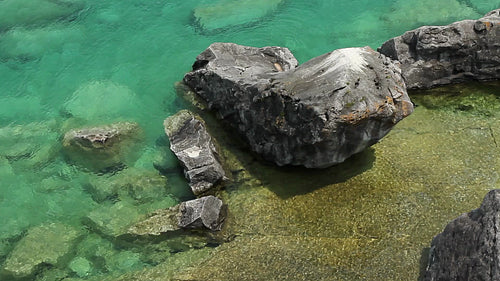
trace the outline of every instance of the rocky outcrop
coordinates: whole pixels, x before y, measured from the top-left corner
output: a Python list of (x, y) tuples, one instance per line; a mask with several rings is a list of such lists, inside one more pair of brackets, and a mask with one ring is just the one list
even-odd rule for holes
[(425, 88), (470, 80), (488, 80), (500, 78), (500, 8), (490, 12), (478, 20), (467, 20), (456, 22), (446, 26), (424, 26), (407, 32), (400, 36), (390, 39), (377, 50), (392, 59), (400, 61), (403, 75), (408, 88)]
[(225, 179), (225, 172), (219, 160), (220, 159), (214, 141), (206, 129), (205, 124), (201, 118), (186, 110), (181, 111), (165, 120), (164, 123), (165, 131), (170, 141), (170, 148), (177, 157), (184, 168), (186, 177), (192, 190), (195, 195), (199, 195), (206, 192), (223, 180)]
[(63, 142), (63, 146), (67, 156), (73, 161), (93, 170), (100, 170), (111, 166), (122, 165), (133, 160), (135, 152), (134, 147), (141, 139), (141, 131), (137, 123), (125, 122), (119, 122), (111, 124), (96, 127), (77, 129), (71, 130), (64, 135)]
[(500, 280), (500, 234), (498, 231), (499, 227), (500, 203), (500, 190), (492, 190), (486, 195), (480, 208), (462, 215), (447, 225), (443, 232), (435, 237), (432, 242), (429, 261), (424, 281), (473, 280), (493, 281)]
[(156, 236), (165, 233), (182, 229), (207, 229), (212, 231), (216, 231), (220, 230), (225, 219), (227, 212), (226, 207), (221, 200), (213, 196), (206, 196), (200, 198), (184, 202), (170, 208), (157, 210), (147, 216), (147, 218), (135, 224), (128, 229), (128, 234), (137, 235), (151, 235)]
[(307, 167), (327, 167), (341, 162), (352, 155), (375, 143), (388, 133), (394, 125), (413, 111), (413, 106), (409, 98), (398, 66), (389, 59), (367, 47), (342, 49), (317, 57), (297, 67), (297, 61), (288, 49), (279, 47), (254, 48), (228, 43), (214, 43), (198, 56), (193, 66), (193, 71), (186, 74), (183, 81), (207, 102), (210, 108), (215, 110), (247, 140), (253, 150), (279, 165), (303, 165)]

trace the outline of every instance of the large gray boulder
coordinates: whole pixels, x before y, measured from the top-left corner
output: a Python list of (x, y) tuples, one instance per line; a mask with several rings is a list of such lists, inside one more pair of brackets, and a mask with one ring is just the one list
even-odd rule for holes
[(389, 59), (367, 47), (342, 49), (317, 57), (297, 67), (297, 61), (287, 48), (277, 47), (256, 48), (227, 43), (214, 43), (198, 56), (193, 66), (193, 71), (186, 74), (183, 81), (207, 102), (210, 108), (215, 110), (246, 139), (252, 149), (267, 159), (279, 165), (303, 165), (307, 167), (325, 167), (342, 162), (350, 156), (375, 143), (388, 133), (394, 125), (413, 111), (413, 106), (409, 98), (398, 66)]
[(488, 281), (496, 281), (500, 280), (500, 233), (498, 230), (500, 227), (500, 190), (492, 190), (487, 194), (479, 208), (468, 213), (462, 215), (447, 225), (443, 232), (435, 237), (432, 242), (429, 261), (425, 276), (425, 281), (458, 281), (463, 280), (471, 281), (475, 280)]
[(386, 41), (377, 51), (395, 60), (399, 60), (404, 78), (408, 88), (425, 88), (470, 80), (488, 80), (500, 78), (500, 8), (490, 12), (478, 20), (464, 20), (444, 26), (425, 26), (406, 32), (402, 35)]
[(204, 122), (201, 118), (186, 110), (181, 110), (176, 114), (167, 118), (164, 122), (165, 131), (170, 141), (170, 148), (179, 160), (184, 169), (186, 177), (192, 190), (195, 195), (199, 195), (206, 192), (225, 179), (225, 172), (220, 162), (220, 158), (214, 142), (207, 130)]

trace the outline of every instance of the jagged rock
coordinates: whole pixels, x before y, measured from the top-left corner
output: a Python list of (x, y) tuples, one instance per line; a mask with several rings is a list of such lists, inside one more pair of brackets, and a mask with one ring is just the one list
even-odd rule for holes
[(208, 196), (184, 202), (181, 203), (179, 209), (180, 214), (178, 222), (178, 226), (182, 228), (193, 229), (199, 229), (208, 228), (209, 230), (216, 231), (221, 229), (223, 221), (224, 221), (226, 214), (225, 206), (221, 200), (213, 196)]
[(193, 66), (193, 71), (186, 74), (183, 81), (207, 101), (210, 108), (215, 110), (247, 140), (253, 150), (279, 165), (303, 165), (307, 167), (327, 167), (341, 162), (352, 155), (375, 143), (389, 132), (394, 125), (413, 111), (413, 106), (409, 98), (398, 66), (389, 59), (367, 47), (342, 49), (317, 57), (297, 67), (297, 61), (288, 49), (279, 47), (254, 48), (228, 43), (214, 43), (198, 56)]
[(24, 278), (33, 275), (38, 267), (44, 264), (54, 265), (65, 262), (65, 256), (70, 253), (77, 239), (81, 234), (76, 230), (71, 227), (57, 223), (53, 223), (35, 227), (28, 230), (26, 236), (19, 241), (5, 262), (2, 271), (3, 276), (12, 276), (16, 278)]
[(68, 157), (72, 160), (83, 166), (93, 170), (100, 170), (111, 166), (122, 165), (128, 162), (132, 162), (137, 156), (135, 146), (141, 139), (141, 131), (137, 123), (125, 122), (118, 122), (112, 124), (89, 128), (77, 129), (71, 130), (64, 135), (63, 142), (63, 146)]
[(479, 208), (468, 213), (462, 215), (448, 224), (442, 233), (436, 236), (432, 241), (430, 257), (425, 276), (425, 281), (470, 280), (495, 281), (500, 280), (500, 243), (498, 230), (500, 221), (498, 220), (500, 213), (500, 190), (492, 190), (487, 194)]
[(469, 80), (488, 80), (500, 78), (500, 8), (490, 12), (478, 20), (464, 20), (444, 26), (425, 26), (406, 32), (402, 35), (386, 41), (378, 50), (383, 54), (395, 60), (400, 60), (402, 72), (408, 88), (430, 88), (430, 87)]
[(170, 141), (170, 148), (180, 161), (185, 170), (185, 175), (194, 194), (198, 195), (206, 192), (221, 181), (225, 179), (225, 172), (219, 160), (219, 155), (214, 142), (206, 129), (205, 123), (201, 118), (186, 110), (181, 110), (176, 114), (166, 119), (164, 123), (165, 131)]

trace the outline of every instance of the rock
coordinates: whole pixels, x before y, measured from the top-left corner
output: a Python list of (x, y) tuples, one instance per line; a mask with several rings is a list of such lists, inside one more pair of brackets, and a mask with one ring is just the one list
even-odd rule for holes
[(33, 275), (36, 271), (38, 267), (44, 264), (53, 265), (65, 262), (64, 258), (71, 252), (76, 241), (80, 234), (79, 232), (71, 227), (57, 223), (53, 223), (39, 226), (29, 229), (25, 237), (19, 241), (5, 262), (3, 268), (2, 273), (6, 276), (12, 276), (16, 278), (24, 278)]
[(179, 230), (181, 228), (178, 226), (179, 208), (180, 205), (177, 205), (168, 209), (161, 209), (149, 214), (147, 218), (130, 227), (127, 233), (134, 235), (152, 235), (157, 236), (167, 232)]
[(224, 30), (235, 26), (246, 25), (256, 22), (263, 17), (268, 15), (275, 11), (279, 5), (284, 1), (282, 0), (243, 0), (239, 1), (223, 0), (211, 1), (210, 4), (202, 4), (195, 8), (193, 12), (196, 25), (198, 25), (204, 33), (211, 33)]
[(69, 100), (63, 105), (62, 112), (66, 115), (92, 122), (102, 122), (102, 120), (122, 120), (122, 118), (129, 117), (145, 109), (142, 102), (132, 90), (126, 86), (109, 81), (93, 81), (82, 85), (74, 92)]
[(73, 161), (89, 169), (97, 171), (110, 167), (134, 162), (138, 156), (136, 155), (137, 150), (135, 144), (139, 143), (141, 139), (141, 131), (137, 123), (125, 122), (120, 122), (96, 127), (77, 129), (71, 130), (64, 135), (63, 141), (63, 145), (66, 155)]
[(500, 34), (500, 8), (490, 12), (478, 20), (464, 20), (445, 26), (424, 26), (408, 32), (387, 41), (377, 50), (383, 54), (395, 60), (400, 60), (402, 72), (408, 88), (426, 88), (470, 80), (488, 80), (500, 78), (500, 46), (499, 42)]
[(70, 262), (69, 267), (72, 271), (76, 273), (78, 277), (84, 277), (90, 274), (92, 270), (92, 264), (86, 259), (82, 257), (76, 257)]
[(297, 61), (288, 49), (279, 47), (254, 48), (228, 43), (214, 43), (198, 56), (193, 66), (193, 71), (186, 74), (183, 81), (195, 91), (232, 126), (247, 140), (253, 150), (279, 165), (301, 165), (312, 168), (326, 167), (342, 162), (350, 156), (375, 143), (389, 132), (394, 125), (413, 111), (413, 106), (409, 98), (398, 66), (389, 59), (367, 47), (342, 49), (317, 57), (297, 67)]
[(206, 196), (198, 199), (182, 202), (179, 209), (180, 214), (178, 223), (178, 227), (190, 229), (199, 229), (208, 228), (209, 230), (216, 231), (221, 229), (226, 215), (226, 211), (222, 201), (214, 196)]
[(62, 19), (70, 20), (75, 18), (78, 14), (85, 6), (83, 2), (78, 0), (60, 0), (56, 1), (50, 0), (5, 0), (0, 2), (0, 32), (7, 29), (17, 26), (29, 26), (47, 24)]
[(178, 230), (182, 228), (187, 229), (208, 229), (214, 231), (219, 231), (226, 216), (226, 207), (221, 200), (213, 196), (206, 196), (200, 198), (184, 202), (167, 209), (161, 209), (149, 214), (147, 218), (129, 228), (127, 234), (138, 235), (150, 235), (157, 236), (169, 232)]
[(167, 187), (167, 179), (155, 171), (133, 168), (129, 168), (109, 176), (97, 176), (90, 177), (89, 183), (85, 187), (95, 201), (99, 203), (108, 200), (116, 200), (117, 198), (121, 200), (132, 200), (137, 204), (151, 203), (160, 199), (168, 196)]
[(425, 281), (441, 280), (439, 281), (453, 280), (457, 281), (462, 280), (476, 280), (493, 281), (500, 280), (500, 246), (498, 229), (500, 227), (498, 218), (500, 213), (500, 190), (492, 190), (487, 194), (479, 208), (468, 213), (462, 215), (448, 224), (443, 231), (433, 239), (431, 246), (431, 251), (428, 264), (425, 275)]
[(220, 182), (225, 179), (225, 173), (219, 159), (219, 154), (212, 138), (206, 129), (205, 123), (201, 118), (186, 110), (181, 110), (176, 114), (166, 119), (164, 123), (165, 131), (170, 141), (170, 148), (177, 157), (184, 168), (186, 177), (194, 194), (198, 195), (206, 192)]

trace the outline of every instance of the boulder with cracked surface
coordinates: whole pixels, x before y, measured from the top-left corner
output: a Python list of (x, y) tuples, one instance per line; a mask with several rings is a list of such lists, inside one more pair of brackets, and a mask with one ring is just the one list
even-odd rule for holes
[(179, 209), (180, 214), (178, 222), (179, 227), (187, 229), (201, 229), (206, 228), (213, 231), (220, 230), (226, 215), (226, 208), (222, 201), (218, 198), (213, 196), (205, 196), (197, 199), (184, 202), (181, 203)]
[(204, 121), (198, 116), (187, 110), (181, 110), (176, 114), (166, 119), (164, 122), (165, 131), (170, 141), (170, 148), (179, 160), (184, 169), (185, 175), (194, 194), (199, 195), (205, 193), (225, 179), (225, 172), (221, 164), (219, 155), (214, 141), (207, 131)]
[(429, 260), (424, 280), (429, 281), (438, 280), (442, 281), (453, 280), (457, 281), (464, 280), (476, 280), (493, 281), (500, 280), (500, 234), (498, 231), (499, 227), (500, 205), (500, 190), (492, 190), (487, 194), (479, 208), (468, 213), (463, 214), (459, 217), (448, 224), (442, 233), (436, 236), (432, 242)]
[(491, 80), (500, 78), (500, 8), (490, 12), (478, 20), (464, 20), (444, 26), (425, 26), (406, 32), (402, 35), (386, 41), (378, 50), (383, 54), (395, 60), (400, 61), (402, 72), (408, 88), (426, 88), (471, 80)]
[(279, 165), (300, 165), (312, 168), (324, 168), (342, 162), (350, 156), (375, 143), (388, 133), (394, 125), (413, 111), (413, 105), (408, 97), (399, 67), (388, 58), (376, 52), (369, 47), (340, 49), (315, 58), (299, 66), (294, 56), (287, 48), (277, 47), (254, 48), (230, 43), (214, 43), (198, 56), (193, 66), (193, 71), (186, 74), (183, 81), (208, 103), (209, 108), (213, 109), (245, 138), (252, 150)]

